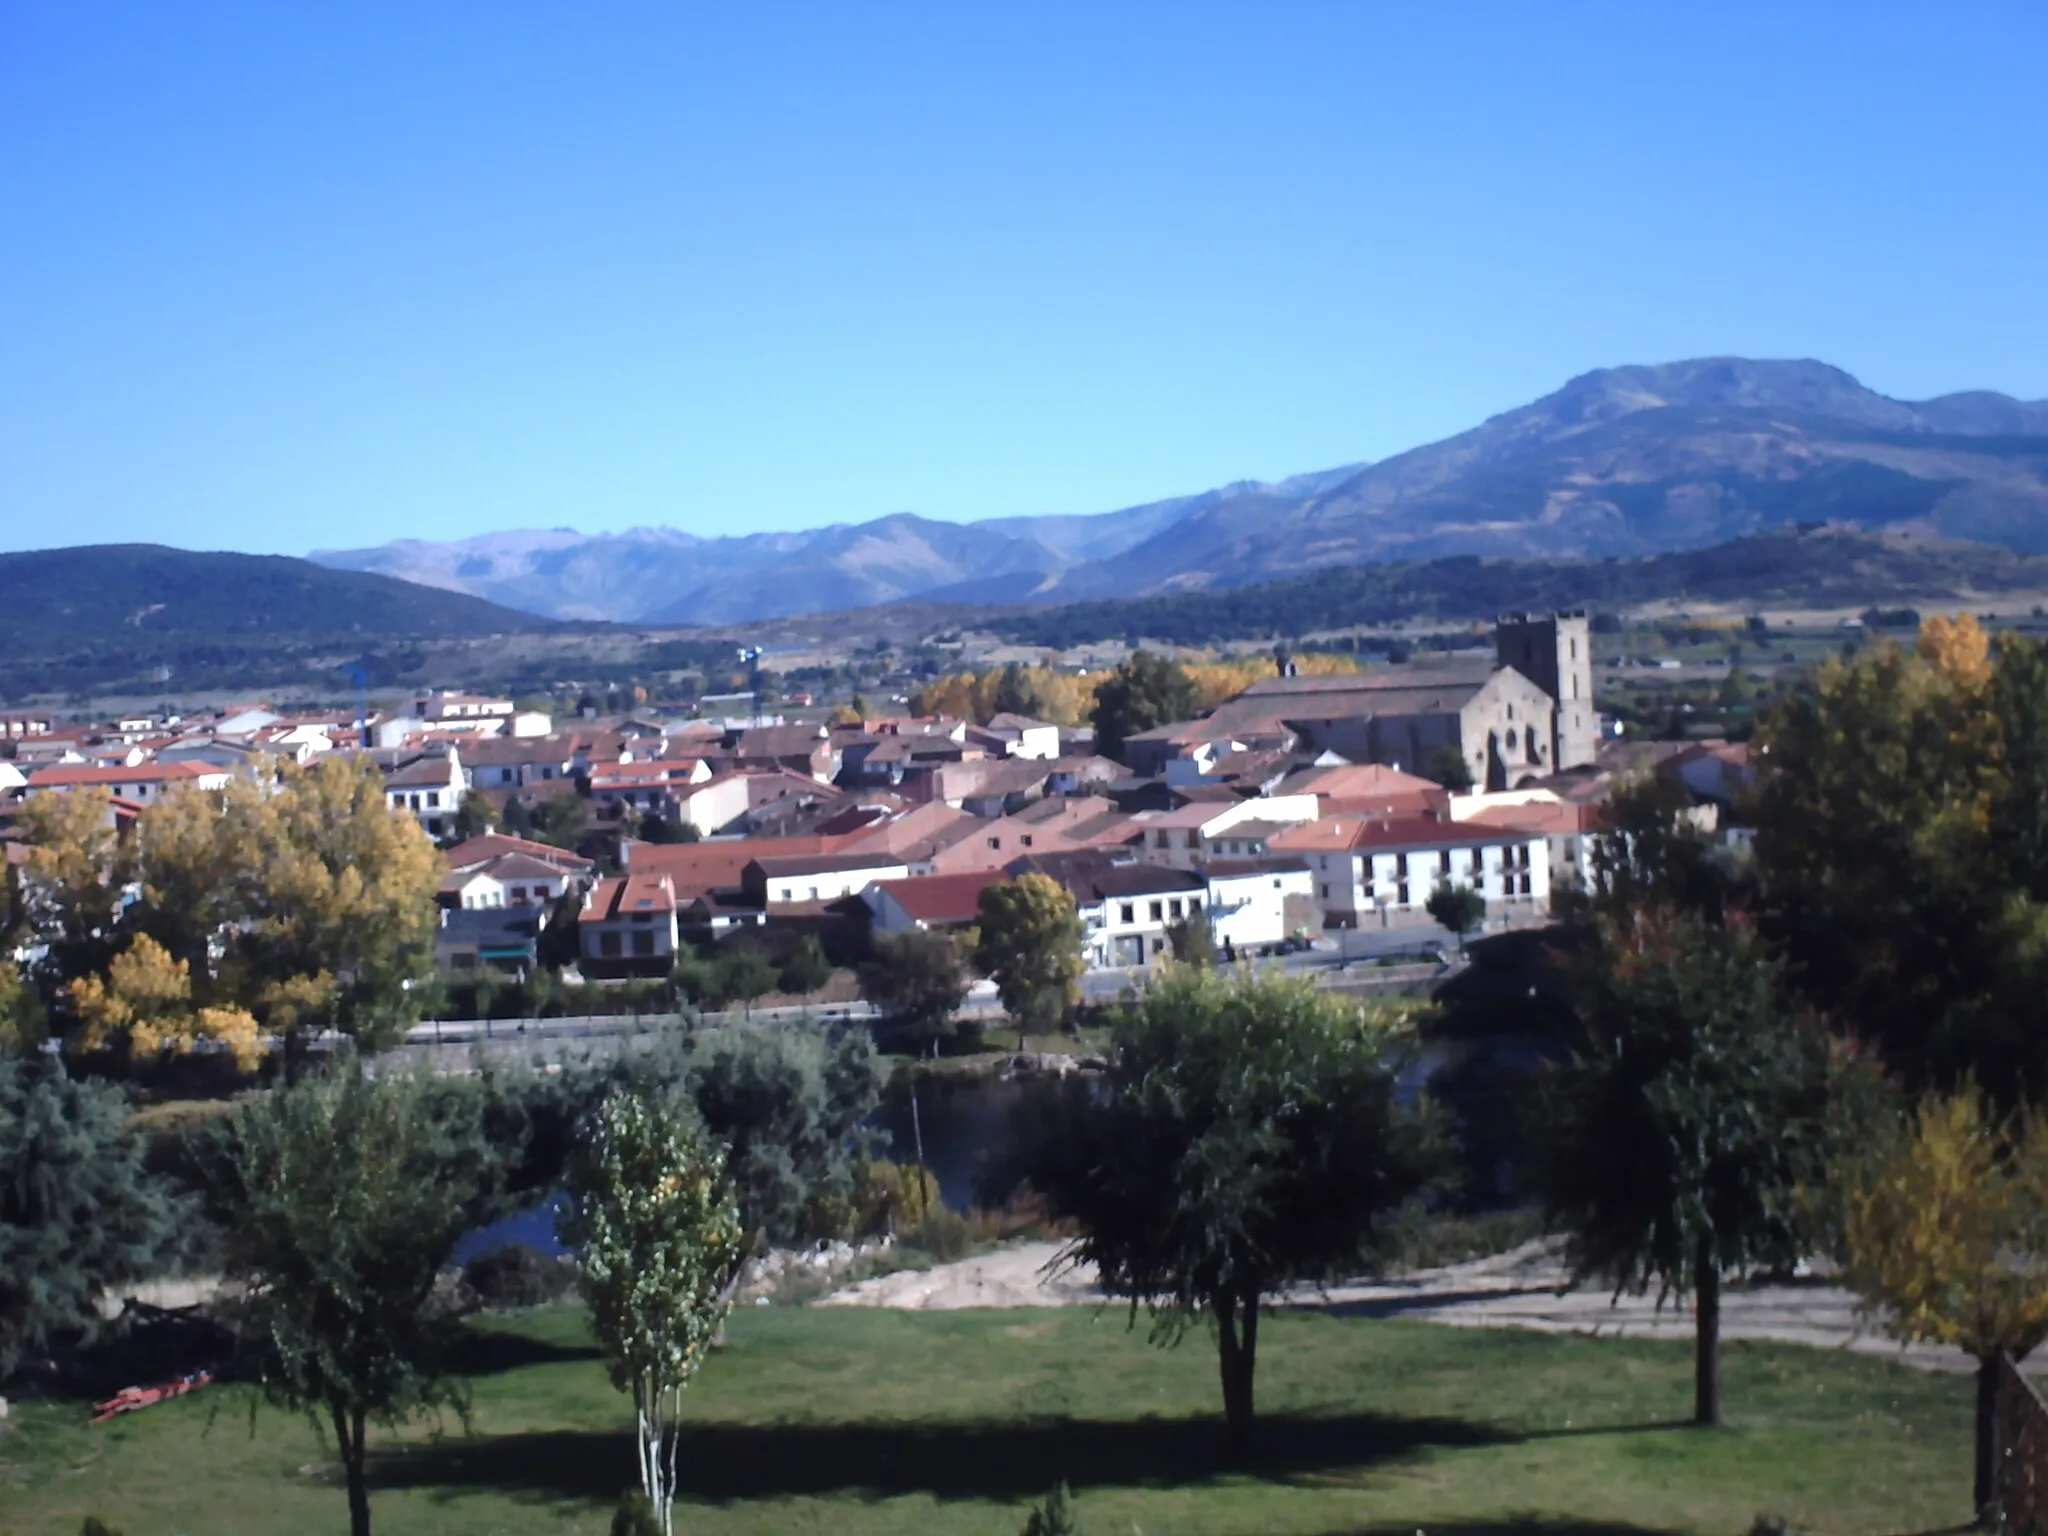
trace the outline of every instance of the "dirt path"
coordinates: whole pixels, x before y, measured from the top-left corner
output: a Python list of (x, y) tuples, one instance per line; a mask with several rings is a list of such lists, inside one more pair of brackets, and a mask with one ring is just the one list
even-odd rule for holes
[[(1564, 1290), (1566, 1272), (1552, 1246), (1536, 1242), (1494, 1257), (1381, 1281), (1346, 1284), (1289, 1298), (1290, 1304), (1324, 1307), (1344, 1315), (1405, 1318), (1467, 1327), (1508, 1327), (1609, 1336), (1691, 1339), (1691, 1310), (1679, 1302), (1657, 1309), (1654, 1296), (1611, 1298), (1603, 1289)], [(855, 1284), (821, 1299), (819, 1305), (937, 1309), (1109, 1304), (1087, 1269), (1047, 1274), (1060, 1246), (1040, 1241), (1013, 1245), (985, 1255), (928, 1270), (898, 1272)], [(1925, 1368), (1960, 1372), (1974, 1369), (1974, 1361), (1957, 1350), (1927, 1346), (1901, 1347), (1862, 1320), (1850, 1293), (1816, 1279), (1792, 1284), (1732, 1287), (1723, 1294), (1724, 1337), (1770, 1339), (1899, 1358)]]

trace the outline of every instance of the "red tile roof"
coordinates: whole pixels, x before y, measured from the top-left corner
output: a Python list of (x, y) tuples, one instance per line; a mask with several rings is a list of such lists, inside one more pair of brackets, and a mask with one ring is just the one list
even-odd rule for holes
[(579, 921), (592, 922), (615, 920), (641, 913), (673, 913), (677, 905), (676, 890), (668, 878), (660, 875), (634, 874), (600, 881), (579, 916)]
[(127, 766), (55, 765), (35, 768), (27, 778), (30, 789), (88, 787), (110, 787), (143, 783), (189, 781), (222, 773), (219, 767), (190, 763), (163, 764), (153, 762)]
[(924, 923), (951, 923), (973, 921), (977, 916), (979, 895), (986, 887), (1007, 878), (1000, 869), (966, 873), (924, 876), (878, 882), (875, 888), (885, 892), (914, 920)]

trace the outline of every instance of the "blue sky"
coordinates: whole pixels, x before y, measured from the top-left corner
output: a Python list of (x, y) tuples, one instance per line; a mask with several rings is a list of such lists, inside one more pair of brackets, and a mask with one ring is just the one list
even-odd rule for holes
[(1978, 387), (2048, 397), (2047, 5), (1924, 5), (757, 5), (458, 3), (239, 5), (83, 3), (0, 6), (0, 548), (127, 540), (286, 553), (531, 526), (672, 524), (708, 534), (859, 520), (903, 509), (944, 517), (1103, 510), (1222, 483), (1377, 457), (1460, 430), (1596, 366), (1714, 353), (1820, 357), (1899, 397)]

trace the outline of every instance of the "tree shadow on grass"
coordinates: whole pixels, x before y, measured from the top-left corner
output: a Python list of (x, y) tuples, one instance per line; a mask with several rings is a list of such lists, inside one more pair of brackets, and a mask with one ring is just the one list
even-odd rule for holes
[(457, 1374), (469, 1378), (495, 1375), (529, 1367), (584, 1362), (603, 1358), (595, 1342), (575, 1343), (556, 1343), (513, 1332), (494, 1329), (463, 1329), (449, 1349), (450, 1368)]
[[(921, 1493), (942, 1499), (1009, 1499), (1039, 1496), (1062, 1478), (1075, 1486), (1184, 1486), (1235, 1473), (1280, 1480), (1391, 1463), (1434, 1449), (1500, 1444), (1520, 1437), (1464, 1421), (1368, 1415), (1274, 1415), (1257, 1421), (1251, 1454), (1239, 1460), (1227, 1455), (1221, 1420), (1213, 1416), (1104, 1421), (1084, 1420), (725, 1424), (688, 1425), (682, 1435), (678, 1497), (715, 1503), (847, 1493), (876, 1498)], [(478, 1487), (539, 1500), (610, 1500), (635, 1477), (635, 1454), (629, 1433), (568, 1430), (465, 1439), (455, 1437), (384, 1456), (372, 1470), (378, 1487), (439, 1490), (447, 1496)]]
[[(1429, 1522), (1429, 1536), (1672, 1536), (1667, 1528), (1649, 1527), (1628, 1523), (1512, 1515), (1498, 1520)], [(1322, 1536), (1413, 1536), (1417, 1528), (1411, 1523), (1393, 1523), (1329, 1531)]]

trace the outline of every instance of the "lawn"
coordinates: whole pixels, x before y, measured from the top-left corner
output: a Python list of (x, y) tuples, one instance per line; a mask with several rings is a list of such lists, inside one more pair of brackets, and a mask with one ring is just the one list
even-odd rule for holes
[[(1905, 1532), (1957, 1527), (1967, 1518), (1969, 1380), (1784, 1345), (1732, 1344), (1725, 1367), (1732, 1427), (1719, 1433), (1687, 1430), (1689, 1352), (1683, 1347), (1304, 1315), (1277, 1317), (1262, 1334), (1258, 1458), (1242, 1472), (1221, 1462), (1213, 1350), (1199, 1333), (1174, 1351), (1155, 1351), (1114, 1312), (924, 1313), (763, 1308), (745, 1310), (692, 1393), (678, 1529), (694, 1533), (1017, 1533), (1028, 1501), (1064, 1475), (1075, 1487), (1090, 1536), (1226, 1533), (1446, 1533), (1691, 1531), (1742, 1536), (1760, 1510), (1780, 1511), (1798, 1532)], [(265, 1410), (252, 1423), (240, 1389), (218, 1389), (92, 1429), (76, 1405), (22, 1403), (0, 1433), (0, 1532), (73, 1536), (90, 1512), (136, 1536), (228, 1536), (345, 1529), (345, 1508), (324, 1445), (303, 1421)], [(378, 1530), (391, 1533), (603, 1535), (618, 1491), (634, 1475), (626, 1409), (594, 1358), (579, 1311), (565, 1306), (481, 1325), (473, 1339), (474, 1431), (416, 1429), (381, 1442), (373, 1501)]]

